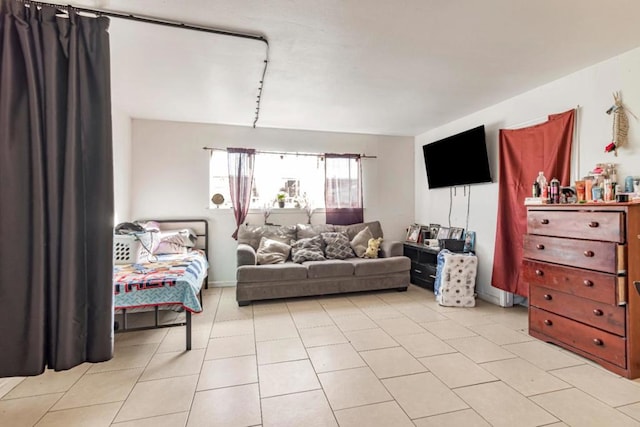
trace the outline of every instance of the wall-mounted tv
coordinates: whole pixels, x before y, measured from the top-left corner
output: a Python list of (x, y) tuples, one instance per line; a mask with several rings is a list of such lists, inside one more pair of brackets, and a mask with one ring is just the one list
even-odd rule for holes
[(492, 182), (486, 147), (484, 124), (477, 127), (422, 146), (424, 155), (428, 184), (430, 189), (490, 182)]

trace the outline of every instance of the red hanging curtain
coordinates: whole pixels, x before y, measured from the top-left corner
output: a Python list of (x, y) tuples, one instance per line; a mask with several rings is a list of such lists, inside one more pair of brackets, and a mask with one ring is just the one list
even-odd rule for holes
[(526, 128), (511, 130), (501, 128), (499, 136), (499, 165), (500, 169), (497, 225), (492, 278), (492, 286), (509, 292), (528, 297), (528, 286), (522, 280), (520, 275), (523, 251), (523, 237), (526, 232), (526, 210), (524, 199), (531, 196), (532, 185), (539, 171), (543, 171), (548, 181), (556, 177), (562, 186), (570, 186), (570, 172), (571, 150), (574, 128), (575, 109), (560, 114), (550, 115), (547, 122)]
[(253, 182), (255, 149), (227, 148), (228, 168), (230, 192), (236, 225), (237, 226), (231, 237), (237, 240), (238, 229), (245, 219), (249, 210)]
[(362, 179), (361, 164), (361, 156), (356, 154), (333, 154), (327, 153), (325, 156), (325, 200), (326, 224), (345, 225), (363, 223)]

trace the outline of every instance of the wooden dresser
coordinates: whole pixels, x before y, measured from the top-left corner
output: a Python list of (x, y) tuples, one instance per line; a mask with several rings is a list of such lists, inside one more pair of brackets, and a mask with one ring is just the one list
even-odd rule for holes
[(556, 205), (530, 206), (527, 210), (527, 233), (524, 238), (523, 278), (529, 285), (529, 334), (535, 337), (558, 345), (596, 362), (609, 370), (628, 378), (640, 378), (640, 295), (635, 286), (640, 284), (640, 203), (608, 203), (604, 204)]

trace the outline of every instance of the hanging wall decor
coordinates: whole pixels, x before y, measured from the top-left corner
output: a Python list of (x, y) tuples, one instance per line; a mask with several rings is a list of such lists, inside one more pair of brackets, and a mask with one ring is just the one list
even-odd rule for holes
[(613, 92), (614, 104), (605, 112), (610, 115), (613, 114), (612, 135), (612, 142), (605, 147), (605, 152), (614, 152), (614, 155), (617, 156), (617, 149), (627, 143), (628, 137), (629, 121), (628, 123), (627, 111), (622, 101), (622, 96), (620, 92)]

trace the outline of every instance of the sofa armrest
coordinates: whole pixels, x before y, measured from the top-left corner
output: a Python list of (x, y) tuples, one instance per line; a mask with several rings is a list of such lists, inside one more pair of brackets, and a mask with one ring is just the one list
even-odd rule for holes
[(237, 266), (250, 265), (257, 265), (257, 258), (256, 251), (250, 245), (240, 243), (237, 247)]
[(382, 258), (387, 258), (397, 256), (403, 256), (403, 246), (402, 242), (397, 241), (393, 241), (383, 240), (381, 243), (379, 256)]

